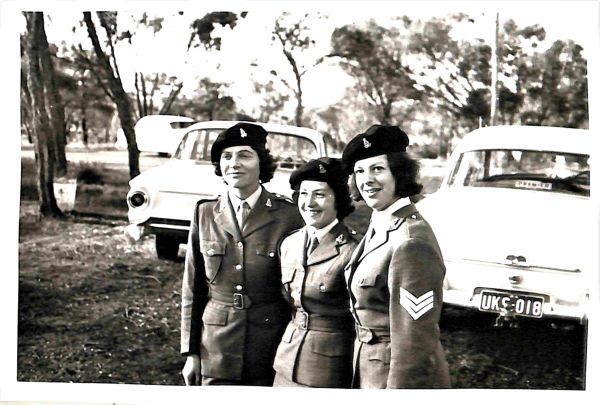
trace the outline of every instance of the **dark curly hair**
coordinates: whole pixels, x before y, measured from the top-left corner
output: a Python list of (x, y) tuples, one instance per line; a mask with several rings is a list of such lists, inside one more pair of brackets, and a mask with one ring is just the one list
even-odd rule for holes
[[(263, 183), (267, 183), (272, 179), (277, 166), (269, 150), (261, 147), (257, 148), (252, 147), (252, 149), (256, 151), (259, 159), (259, 180)], [(221, 171), (219, 162), (212, 162), (215, 169), (215, 174), (220, 177), (222, 177), (222, 173)]]
[[(331, 183), (327, 182), (333, 191), (335, 202), (336, 216), (339, 221), (341, 221), (355, 210), (349, 191), (348, 178), (346, 177), (338, 181)], [(300, 183), (293, 188), (292, 199), (297, 206), (298, 200)]]
[[(423, 185), (417, 182), (419, 170), (419, 163), (406, 152), (393, 152), (385, 155), (387, 158), (391, 172), (395, 180), (395, 195), (399, 197), (408, 197), (416, 195), (422, 191)], [(362, 201), (363, 199), (357, 187), (354, 173), (350, 178), (350, 195), (354, 201)]]

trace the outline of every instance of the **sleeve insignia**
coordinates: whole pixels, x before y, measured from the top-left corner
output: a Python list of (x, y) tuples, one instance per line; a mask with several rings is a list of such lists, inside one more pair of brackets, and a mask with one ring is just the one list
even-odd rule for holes
[(400, 288), (400, 303), (405, 310), (409, 313), (414, 320), (416, 320), (431, 310), (434, 306), (434, 294), (433, 290), (431, 290), (418, 297), (416, 297), (408, 291), (401, 287)]

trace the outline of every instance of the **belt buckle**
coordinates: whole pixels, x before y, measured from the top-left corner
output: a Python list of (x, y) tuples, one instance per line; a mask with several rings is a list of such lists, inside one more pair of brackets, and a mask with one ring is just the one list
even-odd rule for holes
[(240, 293), (234, 293), (233, 296), (233, 307), (236, 309), (245, 309), (244, 300), (244, 295)]
[(301, 312), (302, 316), (301, 327), (303, 329), (308, 329), (309, 320), (309, 316), (308, 313), (304, 312)]

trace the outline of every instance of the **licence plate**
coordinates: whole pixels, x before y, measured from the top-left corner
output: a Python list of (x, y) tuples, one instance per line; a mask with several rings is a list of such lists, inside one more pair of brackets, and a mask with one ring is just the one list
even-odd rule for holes
[(490, 290), (481, 290), (481, 299), (479, 309), (480, 311), (500, 313), (513, 314), (523, 316), (541, 318), (543, 313), (544, 297), (525, 295), (516, 293), (512, 293)]

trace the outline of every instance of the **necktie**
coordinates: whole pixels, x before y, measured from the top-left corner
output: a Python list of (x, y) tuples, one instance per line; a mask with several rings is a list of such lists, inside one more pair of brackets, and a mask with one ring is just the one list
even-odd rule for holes
[(245, 201), (243, 203), (238, 206), (238, 209), (236, 215), (236, 219), (237, 219), (240, 230), (243, 230), (246, 220), (249, 214), (250, 208), (249, 204)]
[(310, 241), (307, 251), (307, 256), (309, 255), (315, 250), (319, 243), (318, 239), (314, 233)]

